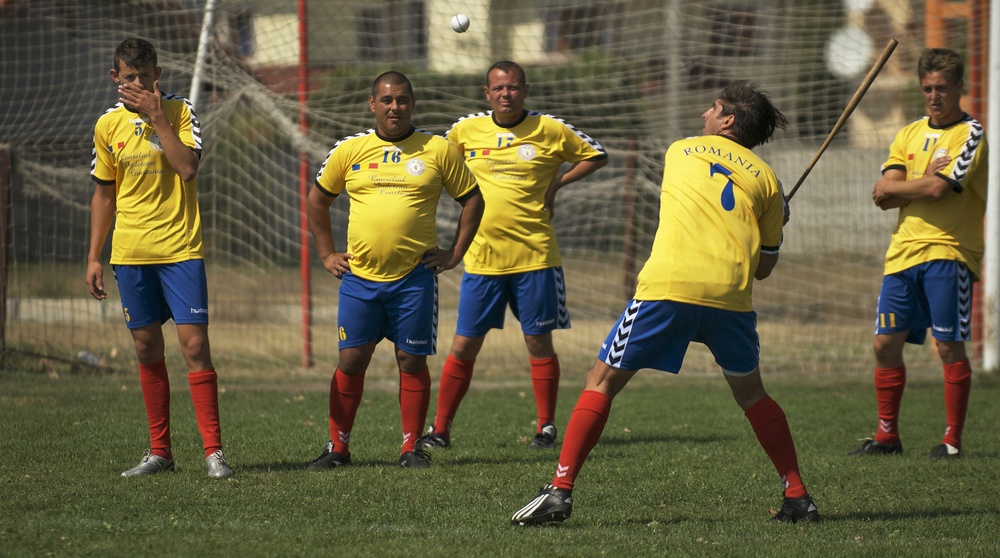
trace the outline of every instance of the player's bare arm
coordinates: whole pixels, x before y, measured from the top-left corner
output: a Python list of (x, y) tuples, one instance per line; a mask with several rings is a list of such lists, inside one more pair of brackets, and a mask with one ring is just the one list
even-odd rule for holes
[(777, 263), (780, 255), (776, 253), (761, 253), (759, 259), (757, 268), (754, 272), (754, 276), (756, 280), (762, 280), (767, 278), (771, 274)]
[(550, 184), (546, 193), (543, 210), (548, 211), (551, 217), (554, 216), (556, 195), (560, 189), (591, 174), (606, 165), (608, 161), (608, 157), (601, 157), (603, 158), (580, 161), (576, 163), (565, 173), (556, 177)]
[(437, 274), (454, 268), (461, 261), (472, 242), (479, 227), (485, 206), (483, 198), (478, 188), (470, 194), (459, 200), (462, 210), (451, 247), (446, 250), (436, 248), (430, 251), (423, 261), (424, 268), (432, 269)]
[(342, 278), (343, 274), (350, 271), (350, 260), (354, 257), (347, 253), (340, 253), (336, 251), (332, 232), (332, 222), (330, 216), (330, 208), (335, 198), (325, 193), (314, 185), (307, 195), (306, 213), (310, 231), (313, 237), (317, 250), (325, 269), (338, 278)]
[(171, 166), (181, 179), (187, 182), (192, 180), (196, 177), (199, 165), (199, 158), (197, 154), (181, 141), (162, 109), (161, 102), (162, 97), (158, 80), (153, 83), (153, 91), (148, 91), (136, 83), (128, 82), (121, 82), (118, 89), (120, 100), (128, 106), (132, 107), (142, 114), (147, 116), (157, 135), (166, 157)]
[(923, 177), (912, 180), (905, 180), (905, 173), (898, 169), (890, 169), (886, 171), (881, 179), (877, 182), (873, 191), (873, 200), (881, 209), (889, 209), (903, 206), (914, 200), (939, 200), (952, 190), (952, 185), (943, 178), (934, 174), (947, 165), (947, 157), (941, 157), (931, 162), (928, 167), (928, 171)]
[(91, 295), (98, 300), (106, 299), (107, 295), (104, 289), (103, 268), (100, 260), (104, 245), (113, 223), (116, 210), (116, 189), (114, 185), (105, 186), (97, 183), (91, 202), (90, 245), (85, 278), (85, 282)]

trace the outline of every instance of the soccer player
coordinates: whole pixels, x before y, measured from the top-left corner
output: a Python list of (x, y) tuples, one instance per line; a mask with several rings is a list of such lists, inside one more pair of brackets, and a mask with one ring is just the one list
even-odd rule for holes
[(978, 280), (984, 248), (984, 222), (987, 191), (987, 145), (981, 124), (961, 110), (960, 102), (963, 86), (964, 65), (957, 53), (946, 49), (928, 49), (919, 58), (917, 72), (928, 115), (903, 128), (895, 137), (873, 192), (874, 203), (884, 210), (899, 208), (898, 220), (885, 259), (884, 274), (878, 303), (874, 342), (875, 365), (874, 378), (877, 402), (878, 425), (874, 438), (866, 440), (852, 455), (879, 455), (903, 453), (899, 430), (899, 410), (907, 376), (903, 353), (905, 343), (924, 344), (929, 326), (943, 365), (946, 426), (941, 443), (931, 451), (930, 458), (961, 458), (962, 436), (970, 392), (972, 371), (964, 344), (971, 337), (971, 305), (974, 282)]
[[(437, 313), (437, 274), (457, 266), (471, 243), (483, 213), (483, 199), (473, 175), (469, 171), (457, 149), (441, 137), (412, 127), (411, 120), (416, 101), (411, 83), (403, 74), (389, 71), (375, 78), (368, 103), (377, 127), (339, 141), (329, 153), (307, 198), (307, 213), (310, 229), (325, 268), (341, 281), (338, 308), (339, 362), (331, 381), (329, 405), (330, 438), (321, 454), (307, 468), (318, 471), (351, 464), (350, 436), (363, 392), (365, 374), (377, 343), (385, 337), (393, 342), (400, 374), (399, 395), (403, 440), (399, 462), (403, 467), (424, 468), (431, 466), (430, 455), (416, 443), (423, 431), (430, 398), (430, 379), (425, 357), (435, 354)], [(443, 190), (463, 206), (450, 249), (437, 248), (436, 211)], [(340, 193), (346, 192), (350, 201), (346, 251), (340, 253), (334, 245), (329, 208)]]
[[(448, 140), (459, 148), (481, 187), (486, 204), (484, 219), (464, 260), (465, 272), (461, 284), (456, 334), (442, 370), (435, 419), (421, 443), (429, 446), (450, 447), (452, 425), (460, 404), (471, 383), (475, 362), (490, 328), (502, 329), (508, 305), (520, 323), (529, 356), (530, 372), (537, 412), (536, 432), (530, 446), (537, 448), (552, 448), (558, 435), (554, 423), (560, 372), (559, 360), (553, 345), (552, 330), (570, 327), (561, 259), (551, 222), (559, 190), (607, 165), (608, 158), (603, 146), (556, 117), (523, 109), (530, 88), (523, 67), (511, 61), (499, 61), (489, 68), (483, 90), (492, 110), (463, 117), (446, 133)], [(569, 164), (565, 172), (558, 172), (564, 163)]]
[(97, 183), (91, 202), (90, 246), (85, 281), (93, 298), (106, 299), (101, 256), (105, 242), (114, 224), (110, 263), (120, 292), (125, 321), (134, 342), (150, 434), (150, 447), (137, 466), (122, 473), (125, 477), (174, 471), (170, 431), (170, 387), (164, 356), (163, 324), (172, 318), (188, 369), (188, 381), (205, 453), (208, 476), (225, 479), (234, 475), (222, 451), (216, 371), (212, 363), (208, 333), (208, 298), (200, 216), (195, 183), (202, 147), (200, 123), (189, 100), (159, 91), (161, 72), (154, 47), (144, 39), (128, 38), (116, 47), (110, 76), (118, 87), (119, 102), (100, 117), (96, 123), (91, 178)]
[(784, 128), (788, 122), (758, 85), (738, 80), (727, 86), (703, 115), (703, 135), (674, 142), (666, 152), (661, 193), (660, 216), (651, 255), (639, 274), (636, 294), (604, 342), (570, 418), (554, 478), (537, 496), (512, 516), (511, 524), (520, 525), (562, 521), (571, 515), (573, 486), (587, 456), (597, 443), (607, 422), (613, 398), (642, 367), (678, 373), (689, 342), (703, 343), (711, 350), (740, 406), (783, 482), (784, 501), (774, 519), (786, 521), (819, 521), (819, 514), (800, 477), (794, 444), (782, 408), (764, 391), (759, 366), (759, 343), (751, 297), (753, 281), (767, 278), (777, 263), (786, 208), (781, 187), (772, 169), (750, 150), (768, 141), (777, 128)]

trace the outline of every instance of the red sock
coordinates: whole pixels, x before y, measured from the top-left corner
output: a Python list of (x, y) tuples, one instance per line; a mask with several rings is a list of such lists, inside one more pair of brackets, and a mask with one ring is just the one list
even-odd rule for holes
[(188, 374), (188, 380), (195, 412), (196, 421), (203, 441), (203, 446), (206, 457), (222, 448), (216, 370), (212, 369)]
[(560, 367), (557, 354), (553, 356), (541, 359), (530, 359), (531, 378), (535, 399), (538, 418), (537, 433), (540, 433), (543, 425), (554, 422), (558, 393), (560, 373)]
[(424, 427), (430, 399), (431, 381), (427, 368), (415, 374), (411, 374), (400, 371), (399, 396), (399, 401), (403, 435), (403, 441), (401, 453), (409, 452), (414, 450), (416, 441), (421, 435)]
[(971, 380), (972, 370), (968, 358), (956, 363), (943, 365), (945, 382), (944, 391), (947, 427), (942, 442), (957, 448), (961, 448), (961, 438), (967, 411), (969, 397), (971, 389)]
[(334, 444), (333, 451), (342, 455), (349, 455), (349, 444), (351, 431), (361, 402), (364, 389), (365, 374), (360, 374), (352, 376), (342, 373), (338, 368), (332, 377), (329, 401), (330, 417), (330, 436)]
[(475, 360), (461, 360), (451, 355), (448, 355), (442, 368), (434, 427), (436, 433), (449, 437), (451, 425), (455, 417), (459, 406), (467, 392), (471, 383), (474, 368)]
[(597, 391), (585, 390), (581, 394), (571, 414), (564, 437), (556, 472), (552, 484), (558, 488), (571, 490), (585, 460), (600, 438), (609, 416), (612, 399)]
[(150, 435), (150, 448), (152, 453), (168, 459), (172, 459), (170, 429), (170, 386), (165, 361), (161, 361), (147, 365), (139, 364), (141, 390), (145, 406)]
[(875, 384), (877, 400), (879, 424), (874, 440), (883, 444), (892, 444), (899, 441), (899, 433), (898, 420), (901, 401), (904, 392), (906, 380), (906, 371), (905, 364), (895, 368), (875, 368)]
[(749, 421), (761, 446), (768, 455), (781, 478), (784, 485), (784, 495), (788, 498), (798, 498), (803, 496), (807, 493), (799, 473), (796, 453), (786, 418), (780, 406), (767, 395), (746, 411), (745, 415)]

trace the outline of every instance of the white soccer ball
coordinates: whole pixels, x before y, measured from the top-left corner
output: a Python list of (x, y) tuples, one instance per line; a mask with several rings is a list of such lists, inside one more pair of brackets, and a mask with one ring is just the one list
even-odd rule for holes
[(468, 16), (464, 14), (457, 14), (451, 18), (451, 22), (450, 23), (453, 30), (458, 33), (462, 33), (466, 31), (469, 27), (471, 22)]

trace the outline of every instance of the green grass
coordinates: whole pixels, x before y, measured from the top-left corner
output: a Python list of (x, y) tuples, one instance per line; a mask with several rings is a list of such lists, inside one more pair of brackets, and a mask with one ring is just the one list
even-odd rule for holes
[[(459, 413), (451, 451), (435, 451), (433, 468), (423, 471), (404, 470), (395, 463), (400, 440), (397, 396), (393, 385), (370, 380), (352, 438), (353, 467), (320, 474), (303, 471), (327, 438), (325, 381), (321, 376), (290, 382), (222, 378), (223, 435), (236, 478), (225, 482), (207, 479), (189, 397), (180, 375), (174, 375), (173, 426), (176, 473), (124, 480), (118, 474), (136, 463), (148, 439), (139, 387), (133, 375), (94, 376), (29, 374), (0, 372), (0, 556), (308, 556), (650, 556), (994, 556), (1000, 553), (1000, 487), (996, 481), (1000, 452), (998, 377), (975, 377), (962, 461), (935, 462), (926, 458), (944, 428), (940, 379), (916, 378), (908, 385), (901, 420), (907, 453), (882, 459), (845, 457), (875, 425), (874, 395), (870, 380), (778, 377), (765, 381), (789, 417), (805, 481), (826, 521), (816, 525), (777, 524), (767, 520), (779, 502), (779, 480), (721, 379), (643, 373), (617, 398), (605, 434), (578, 478), (573, 516), (563, 526), (513, 528), (508, 517), (552, 477), (557, 454), (527, 449), (534, 410), (527, 378), (474, 386)], [(557, 424), (563, 429), (582, 381), (578, 374), (566, 376)]]

